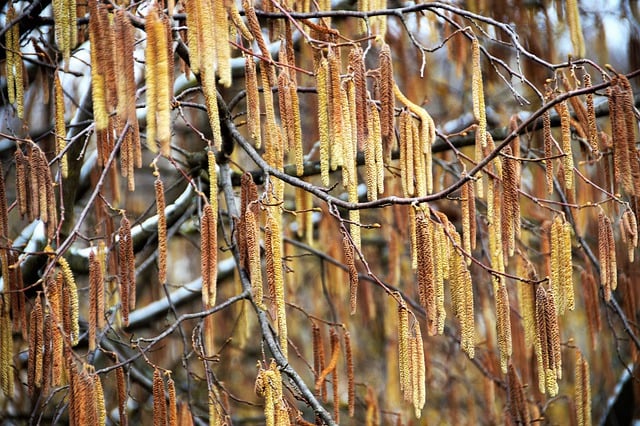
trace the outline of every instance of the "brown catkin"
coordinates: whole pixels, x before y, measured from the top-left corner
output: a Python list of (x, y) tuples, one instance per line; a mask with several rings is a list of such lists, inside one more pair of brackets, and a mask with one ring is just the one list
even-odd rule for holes
[(545, 309), (547, 294), (542, 286), (538, 286), (536, 291), (535, 310), (535, 327), (536, 335), (535, 350), (537, 362), (538, 380), (538, 389), (543, 395), (546, 391), (547, 387), (546, 377), (549, 366), (549, 342), (547, 332)]
[(217, 289), (217, 223), (215, 215), (218, 213), (214, 212), (211, 205), (207, 204), (203, 209), (201, 221), (201, 262), (202, 280), (203, 284), (202, 288), (203, 306), (207, 309), (215, 305)]
[(381, 48), (379, 54), (380, 78), (379, 82), (380, 102), (381, 108), (380, 112), (381, 132), (384, 143), (384, 158), (390, 160), (394, 137), (393, 133), (394, 125), (394, 114), (395, 99), (393, 89), (394, 84), (393, 67), (390, 48), (385, 42)]
[(272, 301), (275, 307), (279, 340), (283, 354), (286, 358), (288, 353), (287, 326), (284, 284), (282, 254), (282, 246), (281, 223), (275, 216), (280, 214), (279, 207), (275, 207), (273, 212), (268, 214), (265, 230), (265, 249), (267, 253), (267, 279), (270, 281), (269, 286), (272, 291)]
[[(98, 309), (98, 293), (99, 287), (103, 286), (103, 282), (101, 266), (94, 251), (92, 250), (89, 255), (89, 335), (89, 350), (92, 351), (96, 348), (97, 325), (98, 317), (103, 315), (104, 311), (100, 312)], [(104, 301), (104, 292), (102, 295)]]
[(118, 401), (118, 405), (120, 425), (127, 426), (128, 420), (126, 409), (127, 393), (125, 377), (124, 370), (122, 366), (116, 368), (117, 393)]
[(23, 217), (29, 213), (30, 209), (30, 193), (29, 189), (30, 183), (28, 171), (29, 164), (20, 147), (17, 147), (15, 154), (16, 178), (16, 197), (21, 217)]
[(427, 315), (427, 331), (428, 335), (433, 335), (437, 334), (437, 324), (436, 291), (434, 278), (433, 239), (432, 230), (433, 226), (422, 210), (415, 214), (416, 220), (416, 237), (417, 259), (417, 281), (420, 300), (421, 305), (425, 308)]
[(601, 278), (601, 284), (604, 290), (604, 296), (607, 303), (611, 298), (611, 293), (617, 286), (617, 272), (615, 254), (615, 243), (613, 239), (613, 232), (610, 220), (601, 210), (598, 215), (598, 248), (600, 264)]
[(169, 396), (169, 400), (168, 411), (169, 409), (168, 418), (168, 426), (177, 426), (178, 424), (177, 408), (176, 399), (176, 393), (175, 384), (170, 375), (167, 384), (168, 392)]
[(165, 385), (160, 370), (156, 368), (153, 375), (153, 422), (154, 426), (166, 425), (167, 411), (165, 395)]
[(97, 425), (104, 426), (106, 421), (106, 411), (104, 395), (103, 387), (101, 381), (100, 376), (94, 373), (91, 376), (93, 380), (93, 384), (95, 397), (95, 402), (97, 418)]
[(548, 110), (543, 113), (543, 131), (544, 153), (545, 160), (544, 160), (546, 175), (545, 173), (547, 191), (548, 195), (553, 193), (553, 159), (551, 158), (553, 154), (553, 146), (554, 142), (551, 130), (550, 112)]
[(512, 421), (516, 424), (529, 425), (531, 421), (528, 407), (522, 384), (513, 364), (509, 364), (507, 377), (508, 408)]
[(30, 315), (29, 343), (28, 366), (28, 385), (29, 395), (33, 397), (36, 388), (42, 388), (43, 372), (43, 353), (42, 349), (44, 344), (43, 336), (43, 310), (39, 293), (36, 298), (34, 307)]
[(355, 378), (354, 371), (353, 356), (350, 333), (346, 330), (344, 333), (344, 339), (346, 355), (346, 365), (348, 384), (348, 409), (349, 417), (353, 417), (355, 412)]
[(118, 252), (120, 291), (122, 318), (124, 324), (128, 326), (128, 318), (130, 309), (135, 309), (136, 286), (135, 279), (135, 257), (133, 249), (133, 242), (131, 234), (131, 227), (128, 219), (124, 213), (120, 222), (119, 234), (119, 245)]
[(167, 228), (165, 212), (165, 206), (164, 185), (159, 175), (158, 175), (154, 183), (157, 217), (158, 247), (158, 281), (160, 285), (166, 284), (167, 266)]

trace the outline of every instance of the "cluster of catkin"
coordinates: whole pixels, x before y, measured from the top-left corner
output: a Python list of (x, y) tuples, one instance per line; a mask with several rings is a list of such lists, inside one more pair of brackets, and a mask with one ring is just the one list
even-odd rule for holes
[[(328, 401), (328, 395), (326, 382), (329, 375), (331, 375), (332, 390), (334, 411), (334, 421), (339, 422), (340, 395), (338, 386), (339, 380), (338, 363), (341, 351), (340, 338), (337, 330), (330, 327), (330, 336), (331, 356), (327, 363), (322, 335), (322, 330), (316, 323), (312, 323), (312, 341), (314, 365), (315, 387), (316, 391), (324, 401)], [(349, 332), (346, 329), (343, 334), (345, 350), (345, 356), (348, 391), (348, 412), (350, 417), (354, 416), (355, 408), (355, 381), (351, 337)]]
[(551, 247), (550, 260), (551, 273), (550, 280), (553, 293), (557, 297), (556, 304), (558, 315), (563, 315), (567, 309), (572, 311), (575, 307), (573, 281), (572, 277), (573, 273), (572, 267), (573, 267), (571, 247), (571, 238), (572, 228), (570, 223), (564, 220), (564, 215), (557, 215), (552, 222), (550, 233), (550, 243)]
[(65, 67), (67, 70), (71, 51), (77, 43), (76, 6), (76, 0), (56, 0), (52, 2), (53, 4), (53, 13), (55, 28), (55, 40), (58, 48), (63, 54), (63, 58), (66, 62)]
[(21, 147), (17, 148), (15, 153), (16, 175), (16, 194), (19, 211), (21, 215), (31, 221), (39, 219), (46, 224), (47, 236), (51, 239), (55, 234), (58, 223), (53, 181), (46, 157), (42, 150), (36, 144), (28, 144), (27, 149), (27, 155), (24, 154)]
[[(109, 7), (99, 2), (89, 2), (89, 36), (91, 44), (91, 61), (93, 110), (96, 127), (98, 161), (99, 165), (105, 165), (115, 148), (116, 134), (123, 138), (120, 149), (122, 174), (127, 180), (129, 190), (135, 190), (134, 175), (134, 167), (140, 168), (142, 164), (139, 130), (136, 114), (136, 84), (135, 80), (133, 50), (135, 45), (134, 30), (124, 10), (117, 9), (112, 16), (109, 12)], [(155, 142), (149, 144), (150, 149), (155, 150)], [(154, 141), (155, 123), (151, 135)], [(152, 122), (147, 125), (150, 131)], [(153, 66), (148, 61), (147, 66)]]
[(538, 370), (538, 382), (540, 393), (548, 393), (550, 397), (557, 395), (558, 391), (557, 380), (562, 378), (562, 368), (561, 355), (560, 336), (555, 296), (551, 289), (545, 290), (543, 286), (538, 286), (536, 291), (535, 312), (535, 329), (536, 335), (535, 348)]
[(443, 334), (446, 315), (444, 300), (444, 284), (446, 280), (450, 286), (453, 311), (460, 324), (461, 334), (461, 347), (472, 359), (474, 355), (474, 337), (475, 329), (473, 291), (470, 273), (465, 255), (463, 254), (461, 238), (454, 226), (443, 213), (435, 211), (436, 220), (430, 219), (431, 209), (425, 205), (418, 205), (410, 208), (410, 222), (412, 266), (416, 271), (416, 278), (420, 303), (425, 308), (427, 319), (427, 335)]
[(69, 383), (69, 424), (74, 425), (82, 425), (87, 424), (104, 425), (106, 421), (106, 411), (102, 383), (99, 375), (95, 373), (93, 366), (85, 364), (79, 369), (74, 359), (68, 359)]
[(605, 301), (610, 301), (612, 291), (615, 291), (617, 287), (617, 267), (615, 243), (611, 221), (601, 209), (598, 214), (598, 249), (600, 264), (600, 283), (603, 288)]
[(398, 343), (400, 387), (403, 396), (405, 400), (413, 404), (415, 412), (417, 418), (420, 418), (422, 409), (426, 400), (426, 372), (425, 357), (422, 337), (418, 321), (411, 315), (412, 321), (410, 318), (410, 312), (402, 301), (398, 307)]
[[(9, 103), (15, 103), (18, 117), (21, 118), (24, 116), (24, 92), (23, 69), (22, 57), (20, 49), (20, 32), (18, 23), (15, 23), (12, 27), (7, 30), (5, 37), (6, 59), (5, 63), (6, 67), (7, 89)], [(7, 11), (6, 16), (6, 22), (8, 23), (14, 20), (17, 16), (12, 4)]]
[(616, 183), (621, 184), (625, 191), (631, 196), (640, 197), (640, 160), (637, 155), (635, 134), (636, 122), (634, 111), (634, 97), (631, 85), (626, 77), (622, 75), (617, 75), (612, 80), (611, 85), (607, 90), (607, 95), (609, 99), (610, 118), (613, 141), (612, 147), (613, 151), (614, 177)]
[(283, 396), (282, 378), (278, 367), (275, 361), (271, 361), (269, 368), (264, 369), (260, 364), (255, 384), (255, 393), (264, 398), (264, 408), (265, 422), (266, 426), (282, 426), (290, 424), (289, 412), (289, 408)]
[[(178, 413), (175, 384), (169, 373), (167, 373), (168, 377), (165, 393), (165, 383), (162, 372), (156, 368), (153, 375), (153, 422), (154, 426), (178, 426)], [(167, 400), (166, 393), (168, 393), (168, 402)]]

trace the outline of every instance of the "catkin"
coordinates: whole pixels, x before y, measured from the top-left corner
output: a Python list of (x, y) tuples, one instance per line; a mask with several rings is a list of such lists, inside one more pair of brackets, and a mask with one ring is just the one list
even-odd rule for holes
[(628, 258), (630, 263), (633, 263), (634, 259), (635, 248), (638, 246), (638, 230), (637, 221), (634, 213), (631, 209), (627, 209), (623, 214), (620, 222), (621, 230), (622, 241), (626, 243), (627, 245)]
[(591, 415), (591, 398), (590, 373), (589, 364), (580, 351), (577, 351), (575, 366), (574, 399), (576, 410), (576, 414), (578, 426), (586, 426), (592, 424)]
[(617, 272), (615, 254), (615, 244), (613, 238), (613, 233), (611, 223), (608, 217), (601, 210), (598, 215), (598, 248), (600, 264), (601, 280), (601, 285), (604, 290), (604, 296), (607, 303), (611, 298), (611, 293), (617, 286)]
[(201, 266), (202, 280), (203, 284), (202, 289), (203, 306), (207, 309), (215, 305), (217, 286), (217, 222), (216, 218), (217, 212), (214, 212), (211, 205), (207, 204), (203, 209), (201, 221)]
[(65, 330), (69, 334), (72, 347), (78, 344), (80, 334), (79, 329), (79, 307), (77, 286), (71, 269), (66, 259), (62, 257), (58, 257), (58, 263), (61, 269), (64, 279), (64, 286), (65, 284), (63, 303), (68, 303), (70, 309), (69, 311), (71, 315), (71, 329)]
[[(595, 157), (599, 156), (598, 138), (599, 140), (598, 134), (593, 93), (588, 93), (586, 96), (586, 104), (588, 128), (588, 132), (589, 142), (591, 149), (591, 154)], [(585, 89), (591, 87), (591, 78), (590, 74), (585, 73), (583, 79)]]
[(342, 244), (345, 263), (348, 268), (349, 281), (350, 285), (350, 313), (353, 315), (356, 311), (357, 302), (358, 276), (358, 272), (355, 265), (355, 251), (347, 234), (343, 234)]
[(357, 44), (349, 53), (349, 69), (353, 76), (353, 80), (355, 87), (355, 99), (357, 130), (357, 145), (358, 149), (362, 150), (366, 144), (368, 131), (367, 126), (369, 109), (368, 104), (368, 99), (363, 51)]
[(123, 213), (118, 234), (119, 234), (118, 263), (122, 319), (125, 326), (128, 325), (128, 317), (130, 310), (135, 308), (136, 297), (135, 258), (133, 247), (133, 242), (131, 234), (131, 229), (130, 222)]
[(61, 155), (60, 160), (60, 167), (62, 176), (66, 178), (68, 174), (68, 162), (66, 153), (62, 154), (65, 150), (66, 142), (65, 136), (66, 136), (65, 120), (64, 95), (58, 73), (55, 73), (54, 83), (55, 103), (55, 125), (56, 147), (56, 155)]
[(543, 132), (544, 154), (545, 174), (547, 193), (552, 195), (553, 191), (553, 159), (551, 158), (553, 154), (553, 148), (554, 140), (551, 131), (551, 123), (549, 110), (548, 110), (543, 113)]
[(167, 416), (166, 418), (167, 411), (165, 395), (165, 388), (163, 379), (159, 369), (155, 368), (153, 376), (153, 422), (154, 426), (166, 425)]
[(513, 364), (509, 364), (507, 376), (508, 408), (512, 421), (516, 424), (529, 425), (531, 421), (526, 398), (524, 392), (523, 386)]
[(538, 286), (536, 291), (535, 308), (535, 330), (536, 334), (535, 349), (537, 363), (538, 379), (538, 389), (543, 394), (546, 392), (547, 386), (546, 378), (547, 372), (549, 366), (548, 357), (549, 348), (545, 315), (545, 308), (547, 295), (546, 292), (542, 286)]
[(486, 138), (487, 124), (482, 75), (480, 59), (480, 50), (478, 40), (475, 36), (472, 40), (472, 90), (473, 112), (474, 116), (478, 122), (478, 130), (480, 146), (484, 148), (487, 142)]
[(320, 148), (320, 156), (321, 178), (323, 186), (329, 186), (329, 172), (330, 150), (329, 130), (328, 105), (327, 82), (328, 64), (327, 60), (323, 58), (319, 63), (315, 72), (316, 76), (316, 84), (318, 95), (318, 117)]
[(573, 169), (574, 165), (571, 144), (571, 118), (567, 104), (564, 102), (560, 104), (559, 103), (561, 127), (563, 158), (564, 183), (567, 190), (573, 190)]
[(355, 412), (355, 379), (354, 372), (353, 355), (350, 334), (347, 330), (344, 334), (344, 338), (346, 357), (346, 364), (348, 384), (348, 409), (349, 417), (353, 417)]
[(504, 375), (506, 374), (509, 361), (512, 351), (512, 342), (510, 316), (510, 312), (509, 299), (506, 285), (502, 277), (498, 278), (493, 276), (496, 308), (496, 320), (501, 369)]
[(158, 175), (154, 183), (155, 196), (156, 202), (157, 223), (158, 241), (158, 281), (160, 285), (165, 284), (167, 279), (167, 228), (165, 212), (165, 206), (164, 185), (159, 175)]
[(328, 65), (327, 76), (327, 102), (329, 103), (328, 107), (331, 111), (329, 115), (330, 125), (329, 138), (335, 142), (330, 144), (329, 150), (330, 164), (331, 170), (335, 171), (338, 167), (343, 165), (343, 147), (350, 136), (345, 132), (350, 132), (351, 126), (349, 121), (345, 122), (346, 118), (343, 114), (343, 100), (341, 84), (341, 77), (340, 73), (341, 69), (340, 51), (337, 49), (329, 49), (327, 56)]
[(14, 391), (13, 352), (13, 345), (12, 326), (11, 322), (9, 300), (5, 294), (0, 294), (0, 343), (2, 346), (0, 350), (0, 387), (5, 396), (10, 399), (13, 398)]
[(37, 294), (34, 307), (30, 315), (29, 333), (28, 374), (28, 392), (30, 396), (34, 396), (35, 388), (41, 388), (43, 379), (43, 353), (42, 349), (45, 344), (43, 340), (43, 324), (44, 317), (40, 294)]
[[(127, 425), (128, 421), (126, 409), (127, 392), (126, 385), (124, 370), (122, 366), (116, 367), (116, 374), (118, 405), (120, 425), (125, 426)], [(116, 362), (118, 361), (116, 357)]]
[(272, 294), (272, 302), (275, 304), (277, 327), (280, 345), (284, 356), (287, 357), (288, 349), (286, 312), (282, 256), (282, 244), (281, 225), (279, 220), (274, 217), (274, 215), (280, 215), (279, 211), (268, 214), (265, 230), (265, 242), (267, 269), (267, 277)]
[(89, 316), (89, 349), (94, 351), (96, 343), (96, 332), (98, 327), (104, 327), (104, 284), (102, 266), (93, 249), (89, 256)]
[(406, 401), (410, 396), (412, 397), (410, 369), (411, 360), (409, 356), (409, 318), (408, 311), (405, 305), (401, 304), (398, 308), (398, 341), (400, 389)]
[(169, 403), (168, 408), (169, 412), (168, 419), (168, 426), (177, 426), (178, 424), (177, 408), (176, 399), (176, 392), (174, 380), (169, 376), (167, 383), (168, 392), (169, 396)]
[(584, 39), (581, 26), (580, 15), (577, 0), (567, 0), (566, 5), (567, 22), (568, 24), (570, 36), (574, 54), (579, 57), (584, 57), (585, 53), (585, 48)]
[(413, 334), (410, 338), (412, 349), (412, 361), (413, 375), (412, 373), (413, 402), (416, 418), (420, 418), (422, 410), (426, 401), (426, 370), (424, 352), (423, 341), (419, 325), (420, 324), (416, 321), (413, 327)]
[[(10, 103), (16, 103), (16, 111), (19, 118), (23, 118), (24, 114), (24, 92), (23, 69), (22, 56), (20, 48), (20, 33), (19, 24), (15, 23), (11, 28), (6, 31), (6, 59), (8, 99)], [(10, 5), (6, 15), (6, 22), (13, 21), (17, 16), (13, 5)]]
[(250, 55), (245, 54), (245, 78), (246, 92), (247, 114), (247, 121), (249, 136), (254, 142), (256, 149), (261, 149), (261, 144), (260, 110), (260, 105), (258, 87), (257, 76), (254, 58)]
[(381, 134), (384, 142), (384, 158), (389, 162), (393, 146), (394, 113), (395, 99), (393, 89), (394, 83), (393, 68), (390, 47), (384, 42), (379, 53), (380, 75), (379, 86), (381, 111), (380, 112)]
[(264, 308), (263, 303), (263, 288), (260, 256), (259, 233), (259, 229), (256, 216), (251, 208), (247, 208), (245, 215), (246, 238), (247, 250), (247, 256), (249, 260), (249, 270), (252, 289), (252, 295), (255, 302), (259, 307)]
[(417, 280), (419, 296), (421, 305), (425, 308), (427, 316), (427, 331), (428, 335), (436, 335), (438, 326), (436, 300), (436, 292), (434, 276), (433, 241), (433, 234), (432, 229), (434, 225), (432, 225), (424, 212), (418, 211), (416, 214), (416, 242), (418, 251), (417, 256)]

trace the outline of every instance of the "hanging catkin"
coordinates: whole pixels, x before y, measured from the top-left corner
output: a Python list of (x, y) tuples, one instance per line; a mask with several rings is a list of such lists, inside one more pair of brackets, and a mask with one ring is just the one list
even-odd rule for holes
[(589, 364), (578, 349), (576, 353), (574, 384), (574, 400), (576, 411), (577, 422), (578, 426), (586, 426), (592, 424), (591, 413), (591, 398), (590, 373)]
[(615, 245), (611, 223), (609, 219), (601, 209), (598, 215), (598, 248), (600, 264), (600, 269), (601, 285), (604, 290), (604, 297), (607, 302), (611, 299), (611, 292), (615, 290), (617, 286), (617, 269), (616, 262)]
[(164, 186), (163, 182), (158, 174), (154, 184), (156, 204), (158, 243), (158, 281), (160, 285), (166, 284), (167, 278), (167, 228), (165, 212), (165, 205)]

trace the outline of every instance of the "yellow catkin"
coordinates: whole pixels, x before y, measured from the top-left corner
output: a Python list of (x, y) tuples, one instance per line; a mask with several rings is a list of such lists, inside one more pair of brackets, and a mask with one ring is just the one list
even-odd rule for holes
[[(151, 99), (147, 99), (147, 108), (150, 103), (156, 103), (151, 112), (156, 114), (156, 137), (160, 147), (161, 154), (168, 157), (171, 155), (171, 124), (170, 113), (171, 95), (170, 88), (171, 84), (170, 77), (172, 73), (170, 69), (173, 65), (168, 56), (167, 21), (161, 18), (162, 12), (154, 8), (148, 17), (145, 28), (147, 32), (147, 50), (146, 54), (147, 68), (146, 81), (153, 80), (154, 89)], [(148, 141), (153, 144), (154, 140)], [(149, 73), (154, 73), (153, 77)]]
[[(420, 136), (419, 138), (420, 142), (421, 150), (424, 155), (425, 172), (426, 182), (426, 187), (427, 194), (433, 192), (432, 152), (432, 145), (435, 141), (435, 125), (432, 118), (426, 110), (410, 101), (399, 89), (396, 84), (394, 86), (394, 93), (396, 98), (410, 110), (413, 114), (417, 115), (420, 120), (419, 132)], [(426, 195), (426, 194), (418, 194), (419, 196)]]
[(231, 55), (230, 46), (228, 38), (229, 30), (229, 24), (227, 16), (227, 11), (225, 5), (226, 1), (212, 1), (213, 17), (213, 27), (215, 32), (211, 35), (215, 37), (216, 66), (220, 84), (224, 87), (229, 87), (232, 81), (230, 61)]
[(91, 376), (94, 382), (95, 402), (97, 418), (97, 425), (104, 426), (106, 422), (106, 411), (104, 395), (103, 388), (99, 374), (92, 374)]
[[(550, 253), (550, 266), (551, 270), (550, 281), (551, 287), (555, 294), (560, 294), (561, 278), (563, 274), (561, 270), (564, 266), (561, 262), (560, 256), (562, 239), (562, 219), (559, 215), (554, 218), (551, 226), (550, 233), (551, 252)], [(560, 314), (564, 314), (564, 308), (561, 302), (557, 305), (560, 310)]]
[(475, 36), (472, 41), (472, 90), (473, 112), (475, 118), (478, 122), (478, 127), (477, 131), (479, 135), (479, 141), (482, 147), (485, 148), (487, 142), (486, 137), (487, 125), (483, 84), (482, 73), (480, 59), (480, 51), (478, 39)]
[(287, 326), (283, 270), (282, 255), (282, 243), (281, 226), (280, 221), (273, 215), (281, 215), (277, 207), (275, 207), (273, 212), (268, 215), (265, 230), (265, 246), (270, 255), (266, 261), (272, 263), (270, 272), (267, 277), (271, 280), (270, 288), (273, 288), (275, 301), (273, 300), (275, 307), (279, 340), (283, 354), (286, 358), (288, 353)]
[(409, 197), (414, 195), (414, 165), (413, 158), (414, 152), (413, 145), (415, 141), (413, 135), (414, 127), (412, 122), (413, 120), (409, 111), (406, 110), (401, 113), (400, 120), (401, 129), (400, 132), (400, 163), (403, 192), (405, 197)]
[(29, 395), (34, 395), (35, 388), (41, 388), (43, 379), (43, 353), (42, 348), (44, 344), (43, 337), (44, 317), (40, 294), (36, 296), (34, 307), (30, 314), (29, 345), (28, 370), (28, 383)]
[(559, 108), (560, 110), (561, 128), (563, 156), (564, 183), (567, 190), (573, 190), (573, 169), (574, 165), (571, 144), (571, 131), (570, 127), (571, 123), (571, 116), (566, 102), (561, 103)]
[(419, 325), (417, 321), (414, 323), (413, 330), (414, 334), (411, 338), (412, 342), (415, 342), (412, 362), (414, 370), (413, 378), (414, 382), (413, 387), (413, 402), (416, 418), (420, 418), (422, 410), (426, 401), (426, 371), (423, 341)]
[(13, 349), (12, 322), (11, 324), (9, 299), (4, 293), (0, 297), (0, 343), (2, 347), (0, 350), (0, 387), (5, 396), (10, 399), (13, 398), (14, 392)]
[(147, 145), (151, 152), (155, 153), (158, 151), (157, 144), (157, 122), (158, 92), (159, 88), (157, 63), (158, 47), (159, 42), (155, 24), (159, 20), (157, 8), (151, 8), (145, 23), (145, 32), (147, 35), (147, 41), (145, 53), (145, 58), (147, 65), (145, 68), (146, 92), (146, 107), (147, 111), (146, 118), (146, 131)]
[(71, 269), (66, 259), (62, 257), (58, 257), (58, 263), (64, 277), (64, 282), (66, 287), (65, 298), (69, 302), (71, 317), (71, 330), (69, 330), (71, 345), (74, 346), (78, 344), (80, 334), (79, 329), (79, 307), (77, 286)]
[(638, 230), (637, 221), (634, 213), (631, 209), (627, 209), (623, 214), (620, 224), (621, 228), (621, 233), (622, 239), (627, 245), (628, 258), (630, 263), (634, 263), (634, 257), (635, 249), (638, 245)]
[[(562, 376), (561, 347), (559, 327), (555, 297), (552, 291), (548, 291), (545, 306), (545, 318), (547, 329), (547, 336), (549, 343), (548, 353), (549, 359), (549, 369), (553, 378), (552, 388), (547, 387), (549, 394), (553, 395), (557, 394), (557, 386), (556, 379), (560, 379)], [(551, 382), (547, 374), (547, 384)]]
[(260, 150), (261, 146), (260, 106), (257, 77), (255, 62), (253, 56), (245, 54), (245, 78), (246, 92), (247, 114), (247, 121), (249, 136), (254, 142), (256, 148)]
[[(16, 22), (13, 27), (6, 31), (5, 39), (6, 47), (6, 62), (5, 60), (6, 71), (8, 100), (12, 105), (16, 100), (16, 80), (15, 70), (16, 66), (19, 62), (19, 44), (16, 50), (16, 37), (19, 43), (19, 26)], [(13, 5), (10, 5), (6, 14), (6, 22), (11, 22), (17, 17)], [(14, 28), (17, 28), (17, 37)]]
[(247, 255), (249, 259), (250, 271), (250, 278), (252, 286), (252, 295), (255, 302), (258, 306), (264, 309), (263, 300), (263, 286), (260, 256), (259, 233), (259, 229), (256, 217), (251, 208), (247, 208), (245, 215), (246, 236), (247, 250)]
[(160, 285), (165, 284), (167, 279), (167, 228), (165, 212), (165, 206), (164, 185), (159, 175), (158, 175), (154, 183), (157, 216), (158, 248), (158, 281)]
[(512, 351), (512, 343), (509, 299), (506, 285), (503, 278), (494, 278), (494, 288), (496, 304), (496, 318), (498, 342), (498, 346), (500, 354), (500, 363), (503, 374), (507, 374), (507, 368)]
[(419, 296), (421, 305), (425, 308), (427, 315), (427, 331), (428, 335), (433, 335), (437, 334), (438, 322), (437, 318), (436, 297), (436, 292), (434, 274), (433, 240), (432, 229), (434, 226), (421, 210), (416, 213), (416, 242), (418, 251), (417, 258), (417, 280)]
[(572, 228), (570, 222), (563, 222), (562, 229), (560, 252), (560, 258), (561, 264), (565, 266), (562, 270), (561, 292), (563, 300), (563, 304), (566, 309), (571, 310), (575, 310), (575, 298), (573, 284), (573, 271), (572, 248), (571, 238), (572, 232)]
[(342, 240), (343, 253), (346, 265), (348, 268), (350, 295), (350, 311), (352, 315), (356, 313), (358, 282), (358, 272), (355, 265), (355, 251), (347, 234), (345, 233)]
[(577, 426), (586, 426), (592, 424), (591, 417), (591, 398), (590, 373), (589, 364), (580, 351), (577, 351), (575, 366), (574, 401), (576, 408)]
[[(374, 119), (373, 115), (377, 113), (377, 108), (372, 104), (369, 114), (367, 126), (368, 128), (368, 137), (364, 148), (366, 181), (367, 193), (367, 199), (371, 201), (377, 199), (378, 191), (378, 167), (376, 161), (376, 144), (381, 143), (380, 134), (374, 128)], [(377, 132), (378, 139), (374, 138)]]
[(368, 104), (368, 94), (366, 84), (365, 68), (363, 55), (363, 51), (357, 44), (349, 53), (349, 69), (353, 76), (353, 81), (355, 89), (355, 96), (354, 100), (356, 123), (357, 145), (358, 149), (362, 150), (366, 144), (367, 138), (367, 126), (369, 109)]
[[(64, 95), (58, 73), (55, 73), (54, 83), (55, 89), (54, 88), (55, 96), (55, 124), (56, 146), (56, 155), (60, 155), (64, 152), (66, 145), (66, 135), (65, 120)], [(63, 178), (66, 178), (68, 174), (68, 163), (66, 153), (60, 157), (60, 167)]]
[(538, 389), (543, 394), (546, 392), (547, 386), (546, 376), (549, 365), (549, 342), (546, 323), (545, 309), (547, 294), (542, 286), (538, 286), (536, 291), (535, 306), (535, 330), (536, 334), (535, 349), (537, 363), (538, 379)]
[(461, 186), (461, 211), (462, 233), (463, 250), (470, 255), (472, 250), (471, 245), (471, 222), (475, 221), (475, 217), (471, 217), (469, 198), (472, 196), (472, 190), (473, 182), (470, 180)]
[(409, 316), (407, 308), (402, 303), (398, 308), (398, 341), (400, 389), (403, 394), (405, 400), (412, 394), (411, 383), (411, 377), (409, 373), (411, 361), (409, 357)]
[(548, 110), (543, 113), (543, 133), (545, 165), (545, 174), (547, 193), (552, 195), (553, 191), (553, 159), (551, 158), (553, 154), (553, 146), (554, 142), (551, 130), (550, 112)]
[[(596, 157), (599, 155), (598, 136), (597, 124), (596, 120), (594, 100), (593, 93), (588, 93), (586, 96), (586, 106), (587, 112), (588, 130), (589, 142), (593, 156)], [(592, 83), (590, 74), (585, 73), (583, 79), (585, 89), (591, 87)]]
[(583, 34), (581, 26), (580, 15), (577, 0), (567, 0), (566, 5), (567, 22), (568, 22), (570, 37), (574, 54), (579, 57), (584, 57), (585, 53), (585, 47)]
[(321, 178), (323, 186), (329, 186), (330, 146), (329, 134), (328, 101), (327, 90), (328, 64), (327, 60), (323, 58), (319, 63), (316, 70), (316, 84), (318, 95), (318, 121), (319, 129)]

